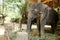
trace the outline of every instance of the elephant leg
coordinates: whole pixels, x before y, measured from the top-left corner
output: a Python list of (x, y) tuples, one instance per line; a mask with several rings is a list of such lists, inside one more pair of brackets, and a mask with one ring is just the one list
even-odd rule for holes
[(52, 34), (56, 33), (56, 25), (54, 24), (50, 26), (52, 27), (51, 28)]
[(40, 35), (40, 16), (38, 16), (37, 19), (37, 26), (39, 33), (39, 37)]
[(44, 22), (42, 23), (41, 24), (41, 38), (44, 38), (44, 24), (45, 26)]
[(30, 32), (31, 28), (31, 24), (32, 26), (31, 21), (32, 21), (30, 17), (27, 21), (27, 32)]
[(30, 32), (31, 28), (32, 23), (31, 25), (33, 15), (30, 11), (28, 14), (27, 25), (27, 32)]
[(45, 36), (44, 34), (45, 32), (44, 31), (44, 27), (46, 23), (46, 19), (43, 20), (44, 16), (41, 14), (40, 20), (41, 32), (41, 37), (42, 39), (46, 37)]

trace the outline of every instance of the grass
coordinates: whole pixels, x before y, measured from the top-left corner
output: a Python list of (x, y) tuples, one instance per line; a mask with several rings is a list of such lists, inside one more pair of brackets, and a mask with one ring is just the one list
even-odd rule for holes
[(31, 35), (30, 38), (30, 40), (58, 40), (58, 39), (57, 35), (53, 34), (55, 35), (47, 33), (46, 32), (45, 37), (44, 39), (39, 38), (41, 37)]
[[(45, 33), (45, 38), (43, 39), (40, 38), (39, 36), (36, 35), (33, 35), (31, 34), (29, 35), (29, 40), (60, 40), (60, 39), (58, 39), (58, 36), (54, 34), (51, 34), (51, 33)], [(12, 34), (12, 40), (15, 40), (16, 39), (16, 34), (17, 32), (16, 32)], [(60, 38), (60, 37), (59, 38)]]

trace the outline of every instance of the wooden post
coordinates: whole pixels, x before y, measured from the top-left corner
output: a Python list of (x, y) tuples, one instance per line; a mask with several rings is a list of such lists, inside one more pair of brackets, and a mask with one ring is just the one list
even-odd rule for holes
[(19, 22), (19, 28), (20, 30), (18, 31), (22, 31), (21, 27), (22, 29), (22, 17), (20, 17)]

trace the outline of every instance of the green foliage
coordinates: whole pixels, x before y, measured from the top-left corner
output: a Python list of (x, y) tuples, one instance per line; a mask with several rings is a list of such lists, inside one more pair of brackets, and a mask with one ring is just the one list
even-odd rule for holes
[[(1, 12), (7, 14), (9, 17), (14, 18), (19, 18), (24, 11), (25, 13), (26, 9), (25, 0), (4, 0), (4, 4), (0, 5), (0, 14)], [(1, 9), (1, 7), (2, 7), (2, 8)]]

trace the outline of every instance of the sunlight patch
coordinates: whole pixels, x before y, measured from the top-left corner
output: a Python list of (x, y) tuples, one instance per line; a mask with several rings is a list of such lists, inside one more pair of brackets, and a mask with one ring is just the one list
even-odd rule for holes
[(51, 28), (51, 25), (45, 25), (45, 28)]
[(4, 35), (5, 29), (4, 28), (0, 28), (0, 35)]

